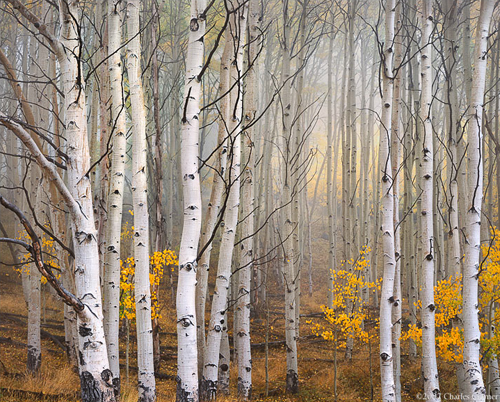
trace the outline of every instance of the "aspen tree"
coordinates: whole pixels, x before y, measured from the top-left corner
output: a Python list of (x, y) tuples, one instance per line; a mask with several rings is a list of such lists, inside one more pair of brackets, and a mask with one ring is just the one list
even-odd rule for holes
[[(24, 297), (28, 311), (27, 324), (27, 361), (26, 368), (29, 373), (34, 374), (38, 374), (41, 364), (41, 345), (40, 326), (41, 304), (41, 275), (33, 265), (29, 270), (23, 269), (21, 274)], [(29, 92), (25, 95), (18, 81), (16, 71), (3, 51), (0, 48), (0, 61), (9, 79), (12, 90), (17, 99), (26, 120), (29, 126), (34, 127), (38, 126), (31, 106), (36, 104), (35, 100), (29, 87), (25, 89)], [(36, 200), (40, 194), (36, 191), (41, 181), (41, 172), (38, 165), (27, 167), (31, 180), (28, 181), (27, 193), (33, 205), (37, 206), (38, 212), (42, 200)], [(27, 215), (31, 215), (31, 210), (28, 214), (28, 200), (23, 197), (23, 209)], [(23, 76), (28, 74), (28, 65), (23, 62)], [(40, 149), (44, 146), (36, 135), (37, 145)]]
[[(237, 388), (239, 397), (244, 400), (250, 399), (252, 390), (252, 369), (250, 323), (250, 313), (251, 303), (250, 296), (251, 278), (253, 270), (255, 218), (254, 214), (255, 202), (254, 170), (255, 166), (255, 124), (254, 120), (257, 114), (256, 71), (260, 35), (260, 11), (257, 0), (250, 0), (248, 7), (248, 34), (247, 45), (248, 67), (246, 79), (246, 85), (244, 119), (245, 129), (242, 134), (243, 148), (242, 197), (241, 222), (242, 226), (240, 256), (239, 279), (236, 312), (238, 316), (236, 339), (238, 351), (238, 381)], [(242, 22), (240, 26), (240, 31), (247, 26)], [(243, 47), (239, 57), (243, 62)], [(240, 19), (245, 18), (244, 14)]]
[(327, 79), (328, 84), (327, 101), (327, 161), (327, 202), (328, 224), (328, 238), (329, 242), (328, 261), (328, 275), (329, 279), (328, 286), (328, 307), (333, 308), (333, 299), (334, 279), (333, 272), (335, 268), (335, 229), (334, 211), (335, 195), (336, 189), (333, 185), (334, 181), (332, 177), (333, 149), (333, 82), (333, 50), (334, 36), (330, 33), (329, 44), (328, 67), (328, 75)]
[(61, 17), (61, 26), (60, 39), (56, 38), (48, 31), (46, 26), (20, 2), (16, 0), (9, 0), (10, 4), (36, 27), (42, 35), (46, 37), (57, 56), (60, 65), (62, 90), (64, 94), (65, 128), (68, 162), (66, 186), (51, 163), (46, 159), (29, 134), (22, 126), (1, 114), (0, 122), (16, 134), (30, 151), (46, 175), (58, 189), (70, 212), (71, 220), (71, 235), (74, 246), (76, 297), (80, 300), (77, 315), (79, 350), (79, 369), (83, 402), (91, 402), (97, 399), (107, 402), (115, 401), (112, 373), (109, 369), (102, 319), (101, 292), (99, 280), (99, 257), (97, 241), (97, 233), (94, 222), (90, 180), (87, 174), (90, 167), (90, 161), (87, 137), (87, 126), (84, 84), (80, 73), (80, 41), (76, 17), (80, 12), (80, 5), (78, 1), (59, 2), (59, 10)]
[(291, 52), (289, 44), (291, 29), (291, 20), (288, 14), (289, 0), (283, 0), (283, 15), (284, 19), (282, 45), (283, 58), (282, 75), (282, 82), (284, 86), (282, 92), (282, 136), (285, 143), (284, 164), (282, 168), (283, 194), (283, 218), (284, 222), (283, 229), (284, 248), (283, 263), (283, 274), (285, 289), (285, 324), (287, 359), (286, 392), (297, 393), (299, 389), (295, 316), (295, 309), (296, 273), (294, 267), (295, 259), (293, 237), (294, 225), (292, 215), (292, 179), (291, 175), (292, 151), (291, 103), (290, 68)]
[(480, 249), (480, 235), (481, 213), (483, 194), (483, 151), (482, 147), (483, 133), (483, 108), (486, 76), (489, 27), (494, 7), (495, 1), (491, 0), (482, 0), (476, 34), (474, 52), (474, 70), (472, 74), (471, 94), (468, 106), (467, 140), (468, 170), (468, 186), (469, 192), (466, 220), (466, 239), (464, 251), (465, 257), (463, 272), (463, 312), (464, 334), (463, 365), (465, 377), (465, 392), (472, 400), (485, 401), (485, 391), (480, 362), (480, 335), (478, 311), (478, 284)]
[[(398, 73), (394, 78), (393, 95), (393, 103), (391, 119), (391, 154), (393, 187), (394, 207), (394, 242), (396, 263), (394, 281), (394, 299), (392, 313), (392, 320), (393, 324), (392, 333), (392, 337), (394, 368), (395, 393), (397, 402), (401, 402), (401, 346), (400, 342), (401, 332), (402, 310), (401, 271), (401, 242), (402, 232), (399, 224), (400, 214), (399, 202), (400, 196), (400, 179), (398, 174), (400, 169), (401, 159), (402, 137), (400, 128), (401, 100), (401, 78), (402, 74)], [(398, 70), (402, 64), (402, 25), (401, 2), (398, 2), (396, 6), (395, 25), (396, 34), (394, 40), (394, 71)]]
[(383, 76), (383, 86), (380, 148), (379, 161), (382, 174), (381, 181), (382, 201), (381, 216), (383, 259), (383, 279), (380, 306), (380, 353), (381, 375), (382, 398), (384, 402), (390, 402), (395, 401), (395, 390), (391, 331), (392, 325), (391, 314), (394, 298), (393, 294), (394, 286), (394, 277), (396, 265), (394, 239), (394, 217), (393, 178), (391, 177), (390, 152), (391, 136), (392, 132), (391, 123), (391, 116), (393, 104), (393, 61), (394, 33), (396, 5), (395, 0), (386, 0), (385, 5), (385, 37), (382, 72)]
[(107, 21), (108, 25), (108, 62), (110, 86), (111, 104), (110, 112), (114, 123), (114, 129), (111, 134), (113, 149), (110, 172), (110, 183), (108, 200), (106, 232), (104, 296), (105, 307), (104, 312), (106, 338), (110, 368), (117, 382), (120, 378), (119, 361), (119, 314), (120, 292), (120, 266), (121, 234), (125, 170), (126, 144), (126, 133), (125, 110), (122, 91), (123, 79), (120, 49), (122, 45), (121, 35), (122, 25), (122, 17), (121, 2), (117, 0), (109, 0)]
[(433, 133), (431, 107), (432, 101), (432, 33), (433, 29), (432, 0), (422, 0), (421, 6), (422, 12), (421, 20), (422, 24), (421, 63), (421, 73), (422, 81), (420, 118), (423, 123), (423, 139), (422, 143), (420, 188), (422, 192), (421, 199), (421, 218), (423, 252), (421, 256), (422, 262), (422, 279), (421, 292), (422, 310), (421, 314), (422, 320), (422, 364), (424, 380), (424, 392), (428, 400), (441, 401), (439, 386), (435, 347), (435, 330), (434, 277), (435, 241), (433, 234), (434, 221), (433, 210), (433, 197), (434, 183), (433, 161), (434, 157), (433, 144)]
[[(218, 370), (220, 350), (223, 328), (227, 326), (227, 302), (231, 273), (240, 199), (241, 143), (242, 91), (241, 74), (242, 70), (244, 41), (246, 33), (247, 7), (238, 1), (233, 3), (227, 12), (231, 12), (226, 40), (230, 41), (234, 59), (230, 67), (230, 114), (229, 119), (226, 123), (228, 131), (228, 152), (224, 155), (228, 158), (227, 165), (229, 169), (228, 176), (228, 193), (227, 204), (224, 216), (224, 225), (220, 248), (216, 280), (207, 339), (206, 352), (204, 357), (202, 385), (200, 390), (204, 400), (215, 400), (217, 392)], [(239, 357), (241, 349), (237, 347)], [(240, 325), (241, 316), (237, 323)], [(240, 336), (239, 329), (236, 334)]]
[(156, 392), (154, 372), (153, 346), (151, 312), (151, 299), (149, 275), (149, 218), (147, 196), (147, 152), (145, 108), (140, 66), (141, 54), (139, 13), (141, 1), (137, 0), (128, 0), (127, 7), (128, 16), (127, 23), (129, 42), (127, 48), (127, 67), (130, 86), (131, 112), (133, 136), (132, 176), (132, 189), (134, 213), (134, 233), (133, 237), (135, 270), (135, 294), (137, 338), (137, 355), (139, 374), (138, 382), (139, 402), (154, 402), (156, 398)]
[[(213, 180), (210, 198), (204, 220), (200, 243), (200, 246), (204, 248), (199, 259), (199, 268), (197, 274), (198, 281), (196, 289), (196, 306), (197, 326), (198, 358), (199, 374), (203, 375), (203, 362), (205, 355), (206, 340), (205, 337), (205, 314), (211, 253), (213, 246), (212, 238), (216, 229), (216, 224), (223, 218), (219, 216), (221, 212), (221, 203), (224, 190), (227, 164), (228, 158), (227, 154), (228, 150), (227, 145), (227, 126), (229, 119), (229, 96), (226, 95), (221, 98), (219, 108), (218, 142), (217, 143), (219, 148), (216, 154), (215, 170), (213, 176)], [(231, 40), (227, 36), (221, 60), (219, 94), (228, 94), (230, 86), (230, 77), (229, 72), (231, 60)]]
[(447, 101), (446, 110), (447, 137), (449, 153), (450, 153), (449, 170), (450, 183), (449, 188), (450, 199), (449, 204), (449, 222), (448, 241), (450, 244), (450, 250), (448, 266), (449, 273), (457, 278), (461, 273), (461, 256), (459, 224), (458, 189), (458, 184), (459, 166), (462, 164), (458, 154), (458, 144), (460, 140), (461, 130), (461, 119), (459, 115), (458, 102), (457, 61), (458, 57), (457, 52), (457, 41), (456, 37), (457, 25), (457, 10), (458, 6), (454, 0), (445, 0), (445, 29), (444, 33), (446, 41), (445, 50), (446, 85), (445, 92)]
[(201, 216), (202, 210), (200, 180), (198, 167), (199, 147), (199, 121), (201, 86), (201, 72), (204, 54), (204, 39), (206, 22), (205, 8), (206, 0), (191, 0), (191, 5), (189, 29), (189, 37), (186, 61), (186, 70), (182, 121), (181, 146), (181, 169), (183, 197), (184, 222), (179, 254), (179, 269), (177, 295), (178, 373), (177, 378), (177, 402), (197, 402), (199, 397), (198, 392), (198, 362), (196, 324), (196, 287), (197, 253), (201, 229)]

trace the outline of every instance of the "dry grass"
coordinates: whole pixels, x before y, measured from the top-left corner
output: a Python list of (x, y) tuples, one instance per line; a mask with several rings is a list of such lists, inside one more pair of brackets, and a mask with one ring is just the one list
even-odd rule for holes
[[(271, 348), (269, 352), (269, 386), (272, 396), (265, 398), (265, 358), (263, 350), (253, 350), (253, 395), (255, 401), (295, 401), (314, 402), (333, 401), (334, 368), (332, 343), (313, 343), (309, 340), (300, 340), (299, 347), (300, 394), (293, 397), (285, 394), (286, 352), (283, 346)], [(79, 379), (68, 364), (65, 356), (51, 340), (42, 339), (43, 354), (41, 374), (35, 378), (25, 374), (26, 354), (25, 346), (1, 345), (0, 359), (10, 374), (0, 376), (0, 402), (39, 401), (79, 401)], [(367, 345), (356, 345), (353, 361), (344, 361), (343, 351), (338, 351), (337, 386), (337, 401), (367, 401), (371, 397), (369, 361), (370, 357)], [(326, 303), (327, 241), (319, 237), (314, 243), (314, 292), (312, 296), (308, 295), (307, 271), (303, 274), (301, 308), (303, 313), (320, 312), (320, 305)], [(169, 348), (164, 351), (165, 357), (162, 361), (160, 373), (176, 376), (176, 361), (173, 357), (176, 353), (176, 328), (175, 311), (171, 301), (166, 277), (159, 296), (164, 301), (161, 312), (161, 345)], [(0, 312), (14, 313), (26, 317), (27, 313), (19, 279), (12, 269), (0, 266)], [(420, 362), (405, 359), (403, 363), (403, 400), (415, 400), (416, 393), (421, 392)], [(1, 335), (22, 343), (26, 343), (26, 325), (0, 316)], [(125, 378), (125, 370), (122, 370), (122, 402), (133, 402), (137, 400), (136, 380), (137, 372), (130, 370), (129, 382)], [(49, 323), (62, 323), (62, 304), (47, 294), (45, 316)], [(169, 402), (175, 400), (175, 380), (157, 380), (158, 402)], [(454, 392), (457, 383), (451, 365), (440, 364), (441, 384), (443, 392)], [(270, 340), (284, 340), (284, 315), (271, 314)], [(374, 344), (372, 350), (372, 372), (375, 401), (380, 394), (379, 377), (378, 345)], [(275, 284), (269, 284), (269, 292), (279, 296), (270, 298), (270, 311), (283, 312), (283, 299), (280, 295), (283, 290)], [(262, 320), (252, 322), (252, 342), (263, 342), (265, 334), (265, 314)], [(311, 326), (306, 323), (307, 317), (301, 320), (301, 336), (311, 335)], [(237, 375), (234, 364), (231, 368), (231, 391), (236, 391)], [(134, 334), (131, 333), (131, 365), (136, 366)], [(63, 335), (62, 331), (52, 328), (45, 328), (52, 334)], [(234, 396), (218, 398), (222, 402), (236, 401)], [(124, 357), (125, 340), (122, 339), (122, 352)], [(230, 330), (233, 323), (229, 322)], [(274, 278), (274, 273), (268, 277)]]

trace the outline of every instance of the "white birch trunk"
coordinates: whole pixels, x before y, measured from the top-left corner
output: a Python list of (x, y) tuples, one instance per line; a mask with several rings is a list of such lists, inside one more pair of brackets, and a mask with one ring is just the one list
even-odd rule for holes
[(458, 107), (457, 72), (455, 61), (458, 56), (456, 50), (457, 42), (456, 38), (457, 22), (457, 10), (458, 6), (454, 0), (446, 0), (445, 5), (445, 13), (446, 17), (445, 24), (446, 28), (444, 32), (448, 44), (445, 49), (447, 81), (446, 94), (447, 97), (446, 114), (447, 131), (448, 135), (448, 146), (451, 160), (449, 170), (450, 181), (449, 224), (448, 239), (449, 245), (448, 274), (453, 275), (456, 279), (461, 273), (461, 258), (459, 222), (458, 199), (458, 177), (459, 171), (458, 167), (461, 162), (458, 156), (458, 142), (460, 141), (461, 129), (461, 120)]
[(133, 143), (132, 172), (132, 188), (134, 215), (134, 233), (133, 238), (135, 266), (135, 295), (136, 311), (138, 379), (139, 402), (154, 402), (156, 398), (156, 392), (154, 372), (153, 343), (151, 313), (151, 299), (149, 275), (149, 219), (147, 193), (147, 150), (145, 109), (140, 66), (141, 58), (140, 29), (139, 15), (141, 2), (137, 0), (128, 0), (127, 8), (128, 16), (127, 23), (129, 42), (127, 50), (127, 67), (130, 86), (130, 94), (132, 111)]
[(120, 243), (123, 203), (125, 171), (126, 143), (126, 128), (122, 89), (122, 66), (120, 54), (122, 21), (121, 3), (117, 0), (109, 0), (108, 9), (108, 35), (109, 41), (108, 54), (109, 58), (108, 62), (111, 99), (110, 116), (114, 123), (114, 129), (112, 141), (113, 150), (110, 173), (110, 183), (108, 199), (106, 232), (105, 239), (105, 250), (104, 311), (106, 340), (108, 349), (108, 356), (111, 370), (118, 386), (120, 378), (119, 361), (119, 337), (120, 271)]
[(334, 205), (336, 198), (335, 194), (336, 190), (333, 185), (334, 181), (332, 176), (333, 172), (333, 98), (333, 53), (334, 37), (332, 33), (329, 40), (328, 72), (327, 83), (328, 81), (327, 104), (327, 176), (327, 202), (328, 224), (328, 239), (329, 243), (328, 258), (328, 294), (327, 298), (328, 302), (328, 307), (333, 308), (333, 298), (334, 280), (333, 271), (335, 268), (335, 234)]
[(432, 0), (421, 0), (422, 14), (421, 70), (422, 84), (420, 118), (423, 123), (423, 136), (421, 160), (421, 175), (419, 179), (421, 188), (421, 218), (423, 254), (421, 255), (422, 267), (421, 299), (422, 303), (421, 317), (422, 321), (422, 366), (424, 382), (424, 390), (427, 400), (440, 401), (440, 395), (435, 346), (435, 330), (434, 277), (435, 242), (433, 234), (433, 207), (434, 174), (433, 169), (433, 132), (431, 111), (432, 95), (432, 50), (431, 37), (433, 29), (432, 6)]
[[(402, 309), (401, 270), (401, 242), (402, 232), (399, 224), (400, 210), (399, 206), (400, 192), (400, 179), (399, 174), (401, 162), (402, 136), (400, 129), (401, 99), (401, 81), (402, 71), (394, 77), (393, 96), (393, 104), (391, 120), (391, 151), (394, 209), (394, 240), (396, 264), (394, 280), (394, 299), (392, 313), (392, 320), (393, 324), (392, 333), (395, 390), (396, 402), (401, 402), (401, 345), (400, 341), (401, 333)], [(403, 57), (402, 52), (402, 21), (401, 4), (399, 1), (396, 6), (395, 24), (396, 34), (394, 42), (394, 59), (395, 69), (398, 69), (401, 65)]]
[(285, 327), (287, 356), (286, 391), (292, 393), (297, 393), (299, 389), (295, 315), (295, 293), (296, 289), (294, 264), (295, 260), (293, 238), (294, 224), (292, 218), (292, 190), (291, 165), (293, 156), (291, 148), (292, 134), (291, 100), (290, 75), (290, 50), (289, 46), (291, 23), (288, 14), (288, 0), (285, 0), (283, 8), (284, 20), (284, 29), (282, 43), (283, 51), (282, 81), (284, 86), (282, 90), (282, 101), (283, 105), (282, 112), (282, 136), (286, 143), (284, 150), (284, 166), (282, 167), (283, 203), (283, 215), (284, 225), (280, 225), (283, 231), (281, 238), (284, 240), (283, 251), (283, 274), (285, 290)]
[[(203, 375), (203, 361), (205, 354), (206, 341), (205, 340), (205, 314), (211, 253), (213, 246), (213, 241), (212, 237), (216, 224), (221, 217), (219, 215), (222, 197), (225, 185), (225, 181), (227, 162), (227, 125), (229, 121), (229, 94), (221, 99), (219, 107), (220, 111), (220, 121), (218, 127), (218, 145), (220, 148), (217, 153), (217, 158), (216, 162), (210, 199), (205, 217), (205, 222), (201, 237), (200, 246), (206, 247), (201, 256), (199, 261), (198, 280), (196, 291), (196, 309), (197, 325), (198, 357), (199, 374)], [(230, 76), (229, 72), (231, 59), (231, 41), (227, 39), (221, 59), (219, 93), (224, 94), (229, 91), (230, 83)]]
[(384, 402), (390, 402), (395, 401), (395, 388), (392, 349), (392, 338), (391, 334), (392, 324), (391, 318), (392, 304), (394, 300), (393, 292), (394, 288), (394, 277), (396, 264), (395, 257), (394, 232), (394, 205), (390, 158), (391, 128), (391, 116), (393, 104), (393, 58), (395, 11), (396, 4), (395, 0), (387, 0), (385, 4), (385, 43), (383, 65), (383, 73), (382, 121), (379, 159), (382, 175), (381, 182), (382, 200), (381, 218), (383, 257), (383, 279), (380, 306), (380, 353), (381, 375), (382, 398)]
[[(41, 339), (40, 335), (41, 313), (41, 275), (40, 273), (34, 264), (30, 264), (30, 272), (28, 276), (29, 289), (28, 298), (28, 320), (27, 327), (28, 331), (27, 338), (27, 369), (29, 373), (35, 375), (39, 372), (41, 365)], [(30, 171), (39, 170), (37, 166), (36, 166)]]
[[(239, 278), (236, 312), (238, 316), (236, 338), (238, 353), (238, 378), (237, 391), (240, 399), (247, 400), (251, 399), (252, 385), (252, 369), (250, 323), (250, 312), (251, 304), (250, 295), (251, 279), (253, 270), (254, 246), (254, 178), (255, 150), (254, 146), (255, 138), (255, 125), (246, 129), (243, 133), (243, 143), (242, 202), (241, 216), (242, 224), (242, 241), (240, 249)], [(250, 0), (248, 8), (249, 37), (247, 42), (249, 62), (246, 83), (244, 124), (248, 126), (254, 123), (257, 108), (256, 77), (257, 50), (259, 45), (260, 27), (259, 21), (260, 13), (257, 0)], [(238, 68), (241, 68), (243, 60), (243, 51), (242, 46), (244, 39), (240, 38), (240, 53), (238, 57)], [(240, 31), (246, 30), (246, 25), (240, 17)], [(243, 105), (239, 105), (240, 110)]]
[[(227, 40), (231, 41), (231, 48), (236, 52), (230, 70), (231, 85), (232, 89), (229, 94), (230, 100), (229, 104), (231, 113), (227, 122), (219, 124), (226, 124), (228, 129), (228, 152), (224, 153), (228, 159), (226, 163), (229, 169), (228, 192), (228, 196), (224, 219), (225, 224), (220, 247), (218, 266), (207, 340), (206, 353), (204, 357), (203, 374), (201, 392), (203, 400), (216, 400), (220, 349), (223, 329), (227, 326), (227, 301), (230, 283), (231, 272), (240, 198), (240, 168), (241, 134), (240, 130), (242, 109), (242, 82), (240, 76), (242, 70), (243, 54), (243, 47), (246, 30), (246, 7), (242, 7), (237, 3), (238, 10), (231, 15), (227, 34)], [(243, 269), (239, 273), (240, 279), (243, 274)], [(236, 320), (239, 326), (241, 318)], [(238, 358), (241, 354), (238, 347)], [(239, 330), (235, 335), (239, 335)]]
[(61, 47), (57, 47), (57, 53), (61, 69), (61, 81), (64, 94), (65, 134), (67, 141), (68, 166), (67, 173), (69, 192), (74, 201), (66, 200), (70, 205), (72, 214), (71, 235), (73, 239), (75, 258), (75, 280), (77, 296), (85, 306), (84, 310), (77, 314), (77, 320), (79, 347), (79, 362), (82, 396), (82, 401), (89, 402), (97, 400), (114, 401), (115, 397), (112, 381), (113, 376), (109, 368), (103, 325), (101, 290), (99, 276), (99, 257), (97, 239), (97, 233), (94, 222), (90, 180), (87, 174), (90, 164), (90, 160), (87, 139), (87, 125), (84, 83), (82, 81), (80, 61), (80, 40), (75, 17), (79, 15), (79, 1), (66, 2), (60, 1), (59, 6), (61, 17)]
[(201, 216), (202, 210), (200, 180), (198, 168), (199, 146), (198, 147), (201, 82), (199, 75), (203, 64), (204, 49), (205, 19), (204, 11), (206, 2), (202, 0), (191, 0), (190, 30), (186, 62), (186, 76), (183, 107), (181, 142), (181, 173), (183, 186), (184, 222), (179, 254), (179, 272), (177, 294), (178, 373), (177, 382), (177, 402), (198, 402), (198, 362), (196, 324), (196, 305), (195, 301), (196, 289), (197, 252), (201, 228)]
[(468, 154), (468, 188), (470, 192), (468, 202), (466, 221), (466, 240), (464, 251), (465, 257), (463, 281), (463, 311), (464, 333), (463, 366), (465, 374), (465, 390), (469, 398), (478, 401), (485, 401), (485, 390), (480, 363), (480, 333), (478, 311), (478, 279), (479, 271), (481, 209), (483, 194), (483, 165), (482, 144), (483, 134), (482, 130), (483, 102), (486, 76), (489, 27), (495, 2), (491, 0), (482, 0), (476, 35), (474, 58), (475, 65), (472, 77), (471, 97), (468, 111), (469, 119), (467, 126)]

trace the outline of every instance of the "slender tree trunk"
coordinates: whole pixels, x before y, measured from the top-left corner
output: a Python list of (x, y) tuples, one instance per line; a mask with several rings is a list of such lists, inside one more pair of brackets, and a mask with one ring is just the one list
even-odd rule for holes
[(198, 165), (199, 149), (198, 145), (201, 84), (200, 72), (203, 64), (205, 25), (205, 0), (191, 0), (191, 7), (190, 30), (186, 62), (186, 77), (184, 95), (181, 141), (181, 173), (183, 186), (184, 222), (179, 254), (179, 270), (177, 296), (178, 367), (177, 386), (177, 402), (198, 402), (198, 362), (196, 324), (196, 286), (197, 252), (201, 228), (201, 216), (202, 210), (200, 180)]
[[(206, 353), (204, 357), (203, 374), (201, 392), (203, 400), (215, 400), (217, 392), (218, 368), (221, 342), (223, 327), (227, 327), (227, 316), (226, 311), (231, 273), (240, 199), (241, 122), (242, 108), (242, 82), (240, 78), (243, 61), (243, 47), (246, 30), (246, 8), (237, 3), (237, 9), (231, 9), (228, 38), (231, 42), (231, 48), (235, 51), (234, 60), (231, 64), (230, 75), (232, 88), (229, 94), (230, 100), (230, 109), (231, 113), (227, 122), (229, 148), (227, 153), (229, 172), (227, 206), (225, 212), (224, 227), (219, 254), (219, 261), (213, 299), (207, 340)], [(250, 336), (241, 332), (239, 328), (244, 317), (238, 317), (236, 327), (236, 343), (240, 336)], [(241, 348), (237, 344), (238, 359), (242, 353)], [(240, 280), (245, 273), (240, 269), (239, 274)], [(240, 300), (236, 306), (238, 312)], [(249, 294), (249, 289), (242, 289)], [(244, 295), (238, 292), (238, 296)]]
[(470, 398), (479, 401), (485, 401), (485, 391), (480, 362), (480, 335), (478, 311), (478, 274), (479, 266), (481, 210), (483, 194), (483, 167), (482, 142), (483, 134), (482, 130), (483, 108), (487, 62), (487, 54), (489, 27), (495, 2), (491, 0), (482, 0), (476, 35), (474, 54), (475, 67), (472, 78), (471, 96), (468, 110), (469, 120), (467, 125), (468, 157), (468, 187), (470, 191), (468, 203), (465, 250), (464, 248), (465, 259), (463, 281), (463, 311), (464, 333), (463, 365), (465, 373), (465, 391)]
[(108, 199), (106, 232), (104, 294), (104, 324), (110, 367), (118, 388), (120, 384), (119, 355), (119, 318), (120, 296), (120, 266), (121, 234), (125, 170), (126, 144), (127, 146), (126, 134), (125, 109), (122, 90), (123, 82), (122, 65), (120, 51), (122, 44), (121, 32), (122, 28), (122, 3), (117, 0), (109, 0), (108, 9), (108, 60), (111, 100), (110, 116), (114, 123), (114, 129), (111, 134), (113, 150), (110, 173), (110, 183)]
[(282, 76), (282, 82), (284, 86), (282, 92), (283, 112), (282, 121), (282, 136), (285, 142), (284, 155), (284, 165), (282, 169), (283, 193), (283, 216), (284, 220), (282, 240), (284, 244), (283, 267), (283, 274), (285, 290), (285, 324), (287, 359), (286, 392), (297, 393), (299, 389), (295, 315), (295, 296), (296, 278), (294, 266), (295, 260), (293, 238), (294, 225), (292, 215), (292, 188), (291, 165), (293, 156), (292, 151), (292, 128), (290, 78), (290, 51), (289, 44), (291, 29), (291, 21), (288, 14), (289, 0), (284, 0), (283, 5), (284, 27), (282, 42), (283, 57)]
[(382, 206), (381, 215), (384, 269), (380, 306), (380, 353), (381, 375), (382, 398), (384, 402), (395, 401), (395, 391), (392, 346), (392, 336), (391, 331), (392, 325), (391, 314), (394, 297), (394, 280), (396, 264), (395, 257), (394, 232), (394, 213), (393, 180), (391, 176), (390, 149), (392, 131), (391, 124), (391, 116), (393, 104), (393, 62), (392, 58), (394, 43), (395, 7), (396, 8), (395, 0), (387, 0), (385, 4), (385, 41), (383, 65), (382, 121), (379, 159), (380, 163), (382, 195)]
[(132, 189), (134, 213), (134, 233), (133, 237), (135, 268), (135, 294), (136, 312), (138, 379), (139, 402), (154, 402), (156, 398), (156, 390), (154, 372), (153, 345), (151, 313), (151, 299), (149, 275), (149, 217), (147, 195), (147, 152), (145, 108), (140, 66), (141, 54), (139, 12), (141, 3), (137, 0), (128, 0), (127, 7), (128, 14), (127, 23), (129, 42), (127, 49), (127, 67), (130, 86), (131, 112), (133, 135), (132, 178)]
[(335, 239), (334, 202), (336, 189), (333, 186), (332, 170), (333, 156), (333, 83), (333, 54), (334, 36), (332, 32), (329, 39), (328, 73), (327, 110), (327, 170), (327, 202), (328, 224), (328, 238), (329, 242), (328, 259), (329, 280), (328, 285), (328, 307), (333, 308), (333, 300), (334, 278), (333, 272), (335, 267)]
[[(239, 279), (236, 310), (238, 316), (236, 337), (238, 353), (238, 395), (240, 399), (247, 400), (251, 398), (252, 386), (252, 369), (250, 323), (250, 315), (251, 301), (250, 296), (251, 278), (253, 270), (254, 248), (254, 229), (255, 223), (254, 209), (255, 203), (254, 199), (255, 189), (254, 183), (255, 155), (255, 130), (254, 121), (257, 112), (256, 75), (257, 52), (259, 44), (260, 30), (258, 1), (250, 0), (248, 8), (248, 39), (247, 43), (248, 69), (246, 80), (245, 107), (243, 125), (248, 126), (243, 133), (243, 160), (242, 183), (242, 206), (240, 220), (242, 225), (239, 267)], [(240, 31), (242, 35), (247, 25), (243, 22), (245, 18), (245, 9), (240, 17)], [(240, 54), (236, 62), (243, 59), (243, 38), (239, 38), (241, 43), (238, 47)], [(240, 114), (241, 105), (236, 105), (236, 109)], [(238, 63), (235, 68), (239, 68), (244, 63)]]
[(434, 156), (433, 145), (433, 133), (431, 109), (432, 101), (432, 50), (431, 37), (433, 29), (432, 6), (432, 0), (422, 0), (422, 18), (421, 69), (422, 85), (420, 118), (423, 122), (423, 136), (421, 164), (421, 175), (419, 179), (422, 193), (421, 202), (422, 242), (423, 246), (422, 263), (422, 289), (421, 293), (422, 309), (421, 313), (422, 321), (422, 367), (424, 379), (424, 391), (428, 400), (441, 401), (439, 386), (435, 346), (435, 329), (434, 280), (435, 240), (433, 233), (434, 224), (433, 205), (434, 176), (433, 163)]
[[(393, 103), (391, 119), (391, 153), (394, 207), (394, 237), (395, 255), (396, 263), (394, 281), (394, 300), (392, 312), (392, 342), (393, 350), (394, 370), (395, 392), (396, 402), (401, 402), (401, 345), (400, 341), (401, 333), (402, 309), (401, 272), (401, 240), (402, 234), (400, 222), (400, 179), (399, 172), (401, 161), (402, 135), (400, 128), (401, 103), (401, 84), (402, 70), (394, 77), (393, 98)], [(394, 68), (396, 72), (402, 64), (402, 23), (401, 4), (399, 1), (396, 6), (395, 25), (396, 33), (394, 41)]]
[[(227, 126), (229, 122), (229, 94), (222, 97), (219, 107), (220, 113), (220, 120), (218, 126), (218, 148), (210, 199), (204, 221), (201, 237), (200, 246), (205, 248), (199, 260), (199, 267), (197, 275), (198, 279), (196, 290), (196, 303), (198, 355), (199, 376), (203, 375), (206, 342), (205, 337), (205, 315), (211, 252), (213, 247), (213, 237), (217, 222), (223, 217), (220, 217), (222, 196), (224, 191), (227, 163), (228, 159), (227, 134)], [(228, 37), (221, 58), (219, 94), (227, 94), (230, 87), (230, 76), (229, 72), (231, 60), (231, 41)]]

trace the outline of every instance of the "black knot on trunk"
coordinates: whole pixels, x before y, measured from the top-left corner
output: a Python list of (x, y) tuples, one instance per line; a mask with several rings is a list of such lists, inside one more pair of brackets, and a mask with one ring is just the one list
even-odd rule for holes
[(78, 331), (80, 335), (80, 336), (85, 337), (91, 336), (92, 335), (92, 331), (91, 328), (89, 328), (83, 325), (80, 325)]
[(194, 18), (190, 20), (190, 29), (193, 33), (194, 32), (198, 31), (199, 27), (198, 19)]

